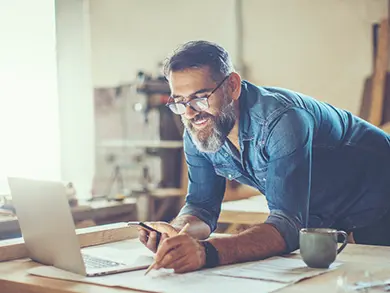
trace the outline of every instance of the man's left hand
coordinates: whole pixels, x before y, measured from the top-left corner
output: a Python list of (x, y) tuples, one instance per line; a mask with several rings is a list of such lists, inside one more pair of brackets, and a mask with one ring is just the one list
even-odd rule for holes
[(155, 269), (163, 268), (167, 268), (174, 269), (175, 273), (183, 273), (197, 270), (203, 267), (206, 259), (204, 246), (200, 242), (194, 238), (186, 234), (182, 234), (168, 238), (163, 241), (158, 248), (155, 259), (156, 263)]

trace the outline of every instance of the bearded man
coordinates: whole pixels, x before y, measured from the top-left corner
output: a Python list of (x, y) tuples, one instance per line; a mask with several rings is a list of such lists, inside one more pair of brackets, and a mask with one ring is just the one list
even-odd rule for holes
[[(156, 268), (170, 268), (179, 273), (197, 270), (202, 268), (260, 259), (291, 252), (299, 247), (299, 230), (307, 227), (340, 229), (353, 233), (355, 242), (376, 245), (390, 245), (390, 136), (378, 128), (348, 112), (298, 92), (281, 88), (257, 86), (241, 79), (240, 75), (235, 71), (227, 51), (217, 44), (205, 41), (191, 41), (178, 48), (166, 63), (165, 72), (171, 91), (171, 96), (167, 105), (175, 114), (180, 115), (185, 127), (183, 139), (189, 178), (186, 203), (172, 223), (148, 223), (164, 234), (158, 246), (155, 232), (139, 231), (140, 240), (150, 249), (156, 253)], [(216, 228), (225, 189), (226, 178), (255, 187), (266, 196), (270, 211), (268, 219), (236, 235), (208, 238)], [(191, 224), (184, 234), (177, 234), (187, 222)]]

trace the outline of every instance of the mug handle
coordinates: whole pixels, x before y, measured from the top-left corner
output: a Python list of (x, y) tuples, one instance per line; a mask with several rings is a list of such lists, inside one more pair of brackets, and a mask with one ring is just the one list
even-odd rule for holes
[(342, 231), (337, 231), (337, 235), (342, 235), (344, 238), (343, 244), (338, 248), (337, 253), (338, 254), (346, 247), (348, 239), (348, 236), (346, 232)]

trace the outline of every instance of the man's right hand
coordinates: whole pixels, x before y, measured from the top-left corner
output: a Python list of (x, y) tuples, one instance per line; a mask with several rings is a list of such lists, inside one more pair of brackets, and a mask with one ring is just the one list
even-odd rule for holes
[[(149, 226), (162, 233), (161, 240), (160, 238), (160, 243), (165, 239), (176, 235), (180, 232), (177, 230), (172, 226), (166, 222), (145, 222), (145, 224)], [(138, 227), (139, 237), (140, 241), (150, 250), (155, 253), (157, 250), (157, 242), (156, 244), (157, 233), (155, 232), (150, 232), (141, 227)]]

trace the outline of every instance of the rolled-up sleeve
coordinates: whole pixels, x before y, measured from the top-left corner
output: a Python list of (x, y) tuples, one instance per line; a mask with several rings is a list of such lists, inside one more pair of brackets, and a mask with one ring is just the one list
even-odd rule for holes
[(187, 214), (195, 216), (206, 223), (210, 228), (212, 232), (216, 229), (218, 219), (225, 190), (226, 179), (216, 174), (212, 163), (203, 155), (198, 151), (192, 142), (190, 136), (185, 132), (183, 137), (184, 139), (184, 152), (188, 169), (188, 191), (186, 197), (186, 202), (184, 206), (180, 211), (178, 216)]
[(265, 149), (269, 157), (268, 172), (266, 182), (266, 195), (270, 210), (270, 214), (266, 222), (274, 226), (279, 232), (286, 242), (287, 252), (291, 252), (299, 247), (299, 230), (308, 224), (309, 207), (311, 180), (312, 148), (312, 142), (314, 125), (314, 121), (311, 115), (304, 110), (300, 109), (290, 109), (283, 114), (270, 126)]

